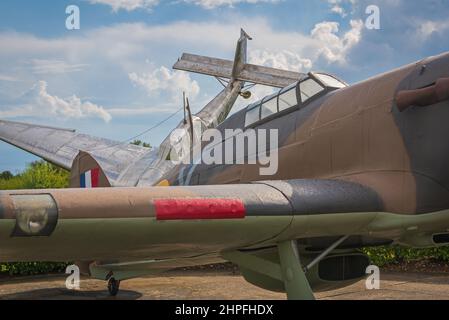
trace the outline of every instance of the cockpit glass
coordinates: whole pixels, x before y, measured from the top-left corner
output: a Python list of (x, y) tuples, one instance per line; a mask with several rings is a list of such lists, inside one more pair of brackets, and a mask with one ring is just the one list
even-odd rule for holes
[(277, 97), (274, 98), (269, 100), (263, 103), (261, 107), (261, 119), (264, 119), (278, 112), (277, 103)]
[(336, 88), (343, 88), (348, 86), (339, 80), (331, 76), (324, 74), (315, 74), (316, 77), (323, 83), (327, 86), (329, 87)]
[(280, 93), (267, 97), (261, 102), (257, 102), (249, 106), (246, 110), (245, 126), (247, 127), (278, 113), (281, 113), (286, 110), (294, 110), (298, 105), (298, 92), (300, 95), (302, 104), (303, 104), (330, 88), (338, 89), (339, 88), (348, 87), (345, 83), (332, 76), (325, 74), (314, 73), (302, 79), (299, 83), (295, 83), (281, 90)]
[(308, 100), (312, 97), (324, 90), (324, 88), (314, 80), (312, 79), (308, 79), (300, 83), (301, 98), (303, 103)]
[(260, 119), (260, 106), (256, 106), (258, 107), (253, 107), (253, 108), (248, 110), (246, 114), (245, 125), (246, 127), (251, 125), (259, 121)]
[(298, 105), (296, 90), (296, 86), (294, 88), (288, 91), (281, 94), (280, 93), (279, 100), (279, 112), (283, 111), (296, 106)]

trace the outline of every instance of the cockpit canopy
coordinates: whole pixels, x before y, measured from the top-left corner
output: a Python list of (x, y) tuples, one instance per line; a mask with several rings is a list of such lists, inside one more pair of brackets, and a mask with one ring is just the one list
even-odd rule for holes
[(347, 84), (333, 76), (322, 73), (309, 73), (307, 77), (292, 85), (282, 89), (277, 93), (266, 97), (262, 100), (248, 106), (246, 110), (245, 127), (247, 127), (281, 113), (287, 112), (305, 104), (314, 98), (319, 96), (323, 93), (347, 87)]

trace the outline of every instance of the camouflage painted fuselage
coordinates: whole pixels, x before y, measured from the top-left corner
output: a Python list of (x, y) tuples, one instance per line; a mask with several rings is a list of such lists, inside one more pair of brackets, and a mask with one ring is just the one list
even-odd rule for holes
[[(401, 113), (396, 106), (396, 96), (399, 91), (429, 87), (439, 79), (449, 77), (449, 54), (435, 56), (345, 88), (330, 92), (308, 103), (256, 124), (255, 129), (278, 129), (280, 138), (279, 159), (279, 171), (273, 176), (260, 176), (258, 165), (222, 165), (210, 166), (204, 165), (192, 166), (178, 168), (171, 174), (170, 183), (176, 185), (188, 179), (190, 185), (242, 183), (264, 180), (319, 179), (335, 179), (358, 183), (376, 192), (383, 201), (383, 211), (406, 214), (427, 213), (449, 209), (449, 148), (446, 140), (449, 135), (449, 100), (422, 107), (414, 106)], [(245, 114), (244, 110), (232, 116), (220, 126), (219, 130), (244, 128)]]

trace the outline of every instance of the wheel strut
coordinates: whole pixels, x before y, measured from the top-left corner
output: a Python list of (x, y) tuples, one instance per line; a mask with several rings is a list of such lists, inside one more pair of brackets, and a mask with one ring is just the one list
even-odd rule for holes
[(314, 295), (301, 264), (295, 241), (286, 241), (278, 244), (278, 248), (280, 260), (280, 264), (282, 269), (282, 274), (288, 299), (291, 300), (315, 300)]

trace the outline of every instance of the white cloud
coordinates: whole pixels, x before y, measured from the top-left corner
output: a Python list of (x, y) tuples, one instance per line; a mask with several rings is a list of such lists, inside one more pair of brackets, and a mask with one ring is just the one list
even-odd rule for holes
[(433, 34), (442, 34), (448, 31), (449, 29), (449, 22), (448, 20), (440, 21), (432, 21), (429, 20), (425, 21), (418, 21), (417, 25), (418, 27), (418, 34), (422, 40), (424, 40), (431, 36)]
[(279, 0), (182, 0), (187, 3), (191, 3), (202, 7), (206, 9), (212, 9), (223, 6), (227, 6), (232, 7), (237, 4), (242, 3), (254, 4), (261, 3), (277, 3), (281, 1)]
[[(232, 59), (235, 52), (235, 44), (242, 25), (255, 39), (248, 44), (250, 62), (263, 65), (302, 72), (310, 71), (313, 67), (323, 69), (323, 63), (345, 62), (351, 50), (361, 38), (360, 25), (353, 21), (351, 30), (346, 33), (340, 33), (338, 24), (328, 23), (318, 24), (311, 33), (306, 34), (296, 31), (276, 31), (266, 19), (247, 17), (222, 21), (194, 22), (179, 22), (161, 25), (149, 25), (142, 23), (119, 24), (95, 29), (74, 35), (57, 38), (42, 38), (22, 33), (0, 32), (0, 43), (8, 43), (0, 51), (0, 61), (10, 62), (1, 66), (0, 73), (7, 75), (12, 74), (21, 81), (13, 88), (15, 96), (27, 89), (34, 83), (42, 79), (42, 73), (46, 72), (45, 79), (56, 92), (67, 92), (68, 88), (76, 88), (78, 95), (92, 97), (106, 105), (108, 109), (90, 107), (90, 115), (107, 121), (111, 114), (119, 116), (134, 113), (150, 113), (148, 105), (155, 110), (167, 109), (174, 110), (182, 104), (182, 91), (186, 91), (191, 99), (193, 104), (198, 110), (206, 98), (215, 96), (220, 89), (213, 80), (206, 77), (193, 78), (187, 73), (174, 72), (165, 67), (175, 62), (182, 52), (188, 52), (228, 59)], [(88, 115), (81, 107), (90, 105), (74, 99), (59, 99), (65, 101), (62, 105), (72, 107), (67, 109), (79, 117)], [(34, 108), (14, 110), (24, 116), (26, 110), (30, 110), (30, 116), (39, 116), (38, 109)], [(258, 87), (251, 90), (257, 98), (270, 90)], [(57, 111), (45, 111), (47, 115), (58, 115)], [(147, 60), (153, 61), (149, 69)], [(124, 106), (128, 107), (130, 112), (126, 113)], [(72, 71), (69, 75), (61, 70)], [(6, 110), (4, 104), (0, 110)]]
[(102, 107), (87, 101), (83, 102), (75, 94), (67, 99), (63, 99), (49, 94), (47, 90), (48, 84), (44, 81), (39, 81), (31, 90), (21, 97), (19, 105), (11, 108), (5, 111), (0, 111), (0, 117), (28, 117), (32, 116), (37, 117), (42, 117), (55, 116), (64, 119), (99, 118), (108, 123), (112, 118), (110, 114)]
[(317, 24), (311, 33), (312, 38), (321, 42), (322, 44), (321, 48), (319, 48), (319, 54), (325, 58), (329, 62), (345, 63), (347, 54), (356, 44), (360, 42), (362, 35), (362, 30), (364, 26), (363, 22), (360, 20), (350, 20), (351, 29), (341, 37), (338, 36), (339, 28), (339, 23), (335, 22), (324, 22)]
[(303, 58), (298, 54), (288, 50), (273, 51), (263, 50), (254, 50), (249, 53), (249, 60), (251, 64), (261, 65), (281, 69), (293, 71), (300, 72), (310, 71), (313, 65), (312, 60)]
[(191, 79), (188, 73), (180, 71), (172, 71), (163, 66), (149, 73), (138, 74), (134, 72), (129, 74), (130, 80), (136, 85), (145, 89), (150, 96), (158, 93), (162, 91), (166, 91), (171, 95), (172, 99), (178, 100), (179, 96), (181, 92), (186, 92), (187, 95), (193, 99), (197, 97), (200, 91), (200, 88), (197, 82)]
[(341, 7), (337, 5), (336, 5), (332, 7), (331, 11), (340, 15), (343, 17), (346, 17), (347, 14), (346, 14), (345, 10)]
[[(159, 4), (160, 0), (87, 0), (93, 4), (100, 4), (107, 5), (111, 6), (114, 12), (121, 10), (131, 11), (139, 9), (151, 9)], [(177, 0), (177, 2), (183, 2), (200, 6), (206, 9), (212, 9), (223, 6), (234, 7), (234, 5), (241, 3), (255, 4), (260, 3), (277, 3), (283, 0)]]
[(352, 14), (354, 11), (354, 7), (358, 2), (358, 0), (325, 0), (329, 3), (331, 12), (338, 14), (343, 17), (345, 17), (348, 15), (348, 11)]
[(95, 4), (102, 4), (111, 6), (114, 12), (116, 12), (122, 9), (128, 11), (132, 11), (138, 9), (150, 9), (155, 6), (159, 3), (159, 0), (89, 0), (90, 3)]
[[(37, 56), (51, 57), (43, 60), (60, 61), (53, 69), (61, 69), (78, 70), (84, 66), (112, 65), (120, 67), (128, 74), (141, 69), (148, 57), (153, 61), (165, 60), (169, 63), (176, 60), (183, 51), (231, 58), (234, 54), (235, 45), (241, 25), (255, 38), (249, 44), (249, 51), (257, 51), (252, 54), (253, 59), (265, 55), (267, 61), (271, 59), (271, 65), (278, 63), (307, 68), (316, 58), (317, 54), (324, 50), (330, 51), (341, 60), (345, 55), (361, 39), (361, 30), (363, 26), (361, 21), (351, 21), (351, 30), (340, 36), (338, 22), (324, 22), (316, 25), (310, 35), (299, 32), (274, 30), (267, 20), (258, 18), (242, 19), (219, 22), (178, 22), (170, 24), (152, 26), (141, 23), (123, 24), (95, 29), (79, 36), (53, 39), (38, 38), (30, 35), (14, 33), (0, 33), (0, 43), (9, 43), (0, 50), (0, 58), (9, 61), (18, 57)], [(338, 59), (330, 55), (326, 55), (331, 63)], [(70, 60), (70, 64), (60, 62)]]
[(58, 60), (33, 59), (31, 62), (32, 66), (32, 71), (36, 74), (61, 74), (75, 72), (83, 71), (86, 66), (88, 65), (84, 64), (70, 64), (64, 61)]

